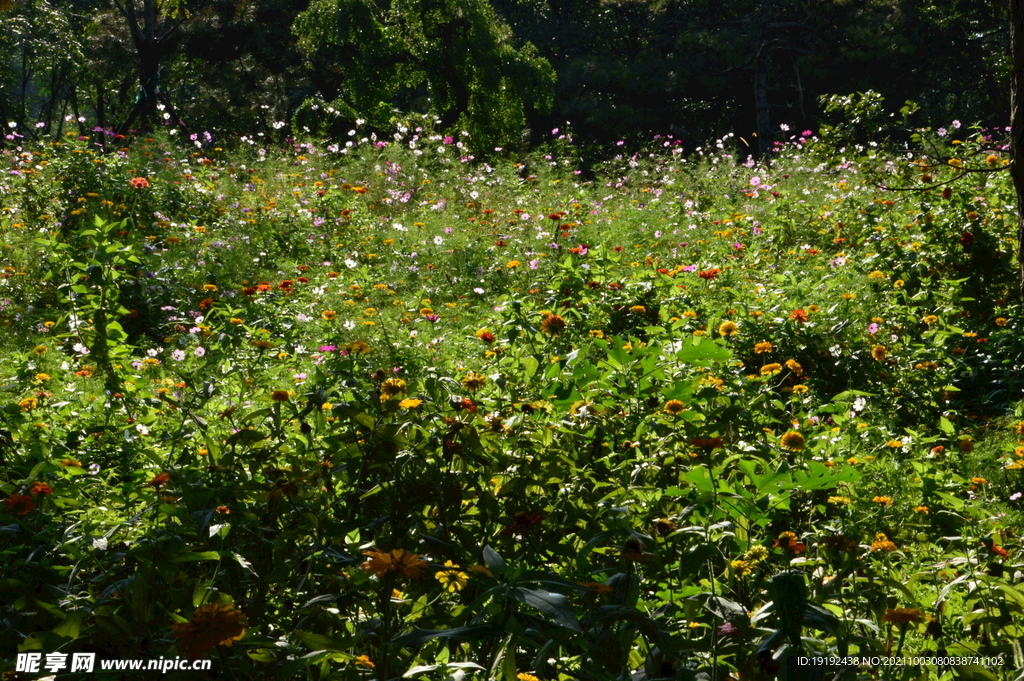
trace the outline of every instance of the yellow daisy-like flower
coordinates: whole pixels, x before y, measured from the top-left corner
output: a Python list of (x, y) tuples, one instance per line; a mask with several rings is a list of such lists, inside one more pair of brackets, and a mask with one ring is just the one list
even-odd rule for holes
[(381, 394), (381, 401), (387, 400), (400, 394), (405, 394), (407, 385), (404, 380), (396, 378), (391, 378), (382, 382), (380, 390)]
[(506, 268), (510, 269), (514, 269), (520, 266), (521, 262), (517, 260), (511, 260), (506, 263)]
[(871, 544), (870, 551), (894, 551), (898, 548), (884, 533), (878, 533), (876, 536), (876, 540)]
[(886, 347), (882, 345), (877, 345), (872, 348), (871, 355), (874, 360), (880, 362), (884, 360), (888, 355), (888, 351)]
[(444, 563), (444, 566), (450, 569), (435, 573), (435, 577), (442, 585), (446, 589), (450, 592), (454, 593), (461, 590), (468, 582), (468, 575), (457, 568), (459, 567), (449, 560)]
[(321, 314), (321, 318), (326, 321), (334, 320), (337, 316), (336, 312), (332, 310), (324, 310)]
[(770, 376), (779, 373), (782, 369), (782, 365), (777, 363), (772, 363), (766, 365), (761, 368), (760, 373), (763, 376)]
[(739, 327), (734, 321), (725, 321), (718, 328), (718, 333), (722, 336), (727, 337), (735, 335), (739, 332)]
[(782, 447), (794, 451), (802, 451), (806, 445), (805, 438), (799, 433), (795, 431), (789, 431), (783, 435), (780, 441)]
[(682, 401), (673, 399), (666, 402), (664, 406), (664, 411), (670, 414), (676, 415), (680, 413), (686, 409), (685, 405)]
[(891, 497), (885, 496), (875, 496), (872, 500), (873, 503), (876, 503), (883, 507), (887, 507), (892, 505), (893, 501)]
[(880, 271), (876, 270), (868, 274), (868, 279), (882, 279), (886, 278), (886, 275)]
[(460, 381), (465, 389), (470, 392), (474, 392), (485, 386), (487, 382), (486, 376), (475, 372), (470, 372)]
[(412, 409), (418, 407), (423, 401), (419, 399), (411, 398), (400, 400), (399, 405), (400, 407), (406, 409)]
[(760, 354), (771, 353), (774, 349), (773, 345), (769, 342), (760, 342), (755, 344), (754, 349), (754, 354)]

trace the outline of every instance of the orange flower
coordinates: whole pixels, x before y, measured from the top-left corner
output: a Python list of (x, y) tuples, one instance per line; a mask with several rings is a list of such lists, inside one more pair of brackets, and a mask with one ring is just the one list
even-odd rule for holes
[(21, 494), (13, 494), (4, 499), (4, 505), (7, 511), (15, 515), (22, 516), (28, 514), (36, 509), (36, 505), (29, 496)]
[(288, 401), (289, 397), (288, 391), (281, 390), (273, 391), (271, 396), (273, 400), (279, 402), (283, 402)]
[(808, 316), (806, 312), (802, 309), (797, 309), (790, 313), (790, 319), (800, 323), (804, 323), (808, 321)]
[(405, 552), (404, 549), (394, 549), (389, 552), (382, 552), (374, 549), (361, 552), (369, 558), (359, 566), (366, 572), (382, 577), (391, 572), (397, 572), (408, 579), (419, 578), (428, 564), (420, 555)]
[(882, 621), (904, 626), (911, 623), (918, 623), (924, 621), (924, 614), (919, 608), (889, 608), (882, 617)]
[(558, 315), (548, 314), (541, 323), (540, 328), (541, 332), (553, 336), (560, 334), (567, 326), (565, 319)]
[(146, 486), (151, 487), (159, 488), (167, 484), (170, 480), (170, 474), (166, 472), (161, 472), (155, 476), (146, 483)]
[(234, 641), (239, 640), (245, 635), (247, 620), (244, 614), (229, 604), (208, 604), (200, 607), (195, 611), (188, 622), (170, 625), (174, 635), (178, 640), (178, 649), (192, 661), (207, 654), (210, 650), (218, 645), (232, 646)]
[(31, 494), (36, 495), (52, 495), (53, 491), (52, 487), (45, 483), (38, 481), (36, 481), (33, 485), (30, 490)]
[(773, 541), (773, 546), (779, 548), (787, 549), (791, 551), (796, 555), (803, 553), (806, 549), (806, 544), (799, 542), (796, 534), (790, 531), (784, 531), (778, 535), (777, 539)]
[(138, 189), (142, 189), (149, 188), (150, 184), (146, 178), (142, 177), (135, 177), (130, 180), (130, 184), (133, 188)]
[(784, 448), (795, 451), (802, 451), (806, 445), (804, 437), (800, 433), (793, 431), (789, 431), (782, 436), (781, 440), (781, 444)]

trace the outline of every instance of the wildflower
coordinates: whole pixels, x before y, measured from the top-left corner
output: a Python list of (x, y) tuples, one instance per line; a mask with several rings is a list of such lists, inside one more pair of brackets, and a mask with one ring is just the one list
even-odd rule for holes
[(802, 309), (797, 309), (792, 311), (790, 315), (790, 319), (799, 323), (806, 323), (808, 320), (808, 316), (806, 312)]
[(41, 355), (46, 354), (48, 350), (46, 346), (42, 345), (34, 347), (33, 353), (37, 355)]
[(804, 373), (802, 366), (796, 360), (790, 359), (785, 362), (787, 368), (795, 374), (801, 377)]
[(769, 342), (760, 342), (755, 344), (754, 349), (754, 354), (762, 354), (771, 353), (774, 349), (773, 345)]
[(872, 500), (873, 503), (876, 503), (883, 507), (887, 507), (892, 505), (893, 501), (891, 497), (885, 496), (875, 496)]
[(868, 274), (868, 279), (882, 279), (886, 278), (886, 275), (880, 271), (876, 270)]
[(334, 320), (337, 316), (336, 312), (332, 310), (324, 310), (321, 314), (321, 318), (326, 321), (330, 321)]
[(42, 495), (47, 496), (52, 495), (54, 491), (50, 485), (39, 481), (36, 481), (30, 489), (30, 493), (37, 496)]
[(877, 533), (875, 540), (870, 547), (870, 551), (894, 551), (898, 549), (894, 542), (888, 539), (886, 535), (882, 533)]
[(553, 336), (560, 334), (567, 326), (565, 319), (558, 315), (548, 314), (541, 323), (540, 328), (542, 333)]
[(698, 274), (699, 277), (708, 281), (715, 279), (721, 272), (721, 269), (717, 268), (712, 268), (712, 269), (701, 271)]
[(923, 612), (917, 608), (888, 608), (882, 618), (882, 621), (903, 626), (912, 623), (918, 623), (923, 622), (925, 618)]
[(73, 458), (66, 458), (61, 460), (61, 465), (65, 467), (81, 467), (82, 464), (80, 460)]
[(277, 390), (272, 392), (271, 396), (273, 401), (280, 402), (284, 402), (288, 401), (290, 396), (288, 391), (281, 390)]
[(382, 577), (393, 571), (407, 578), (419, 578), (428, 564), (420, 555), (405, 552), (403, 549), (394, 549), (389, 552), (382, 552), (375, 549), (362, 551), (363, 555), (369, 558), (360, 565), (363, 571)]
[(539, 681), (538, 677), (528, 673), (519, 673), (517, 676), (518, 681)]
[(646, 563), (655, 558), (654, 554), (646, 551), (645, 544), (636, 538), (632, 537), (624, 541), (620, 549), (620, 556), (625, 559), (634, 562)]
[(161, 472), (155, 476), (146, 483), (146, 487), (153, 487), (158, 489), (167, 484), (170, 480), (170, 474), (166, 472)]
[(365, 667), (371, 669), (375, 668), (375, 663), (368, 657), (370, 656), (364, 654), (357, 657), (353, 662), (358, 666)]
[(206, 655), (213, 648), (219, 645), (231, 646), (233, 642), (241, 639), (246, 632), (247, 620), (243, 613), (230, 604), (208, 604), (199, 607), (193, 614), (188, 622), (173, 624), (171, 628), (178, 641), (178, 647), (188, 658), (193, 660)]
[(479, 339), (487, 344), (491, 344), (495, 342), (496, 338), (494, 334), (485, 329), (481, 329), (474, 335)]
[(487, 382), (487, 378), (481, 374), (473, 372), (469, 372), (462, 380), (461, 383), (466, 390), (470, 392), (474, 392), (485, 386)]
[(444, 588), (453, 593), (459, 591), (465, 586), (468, 581), (468, 575), (457, 569), (458, 567), (452, 561), (448, 560), (443, 564), (450, 569), (435, 573), (435, 578), (440, 582)]
[(920, 505), (915, 507), (914, 511), (922, 515), (928, 515), (930, 512), (930, 508), (924, 505)]
[(30, 411), (34, 409), (38, 406), (38, 399), (33, 397), (23, 399), (19, 403), (19, 407), (21, 412), (26, 412)]
[(380, 400), (384, 401), (400, 394), (404, 394), (406, 391), (407, 385), (404, 380), (396, 378), (391, 378), (382, 382), (380, 389), (381, 395)]
[(763, 376), (770, 376), (779, 373), (782, 369), (782, 365), (777, 363), (771, 363), (766, 365), (761, 368), (760, 373)]
[(847, 505), (853, 502), (849, 497), (841, 496), (830, 496), (827, 500), (829, 504), (840, 505)]
[(738, 326), (735, 322), (729, 321), (721, 323), (718, 329), (719, 334), (726, 337), (735, 335), (739, 330)]
[(960, 451), (966, 454), (970, 454), (974, 449), (974, 445), (973, 440), (969, 437), (965, 437), (960, 439), (958, 443), (958, 447)]
[(807, 548), (805, 544), (797, 541), (797, 535), (790, 531), (784, 531), (778, 535), (777, 539), (773, 540), (773, 547), (787, 549), (798, 555), (804, 552)]
[(971, 482), (975, 485), (984, 485), (988, 484), (988, 480), (986, 478), (978, 477), (972, 477)]
[(514, 269), (520, 266), (521, 262), (513, 259), (513, 260), (508, 261), (506, 264), (506, 268), (510, 269)]
[(419, 399), (412, 398), (408, 398), (402, 400), (398, 403), (401, 408), (408, 409), (412, 409), (418, 407), (423, 401)]
[(888, 355), (888, 351), (886, 347), (882, 345), (877, 345), (872, 348), (871, 355), (874, 360), (880, 362), (884, 360)]
[(640, 314), (646, 313), (646, 307), (639, 305), (635, 305), (630, 307), (630, 312)]
[(36, 505), (29, 496), (21, 494), (13, 494), (4, 499), (4, 505), (7, 511), (15, 515), (22, 516), (26, 515), (36, 509)]
[(132, 188), (139, 189), (143, 189), (147, 188), (151, 185), (146, 178), (142, 177), (136, 177), (131, 179), (129, 183)]
[[(578, 582), (579, 586), (589, 589), (601, 595), (607, 594), (613, 592), (613, 588), (604, 583), (596, 582)], [(520, 675), (521, 678), (524, 675)]]
[(748, 561), (740, 559), (730, 561), (730, 566), (738, 577), (742, 577), (750, 574), (753, 570), (753, 565)]
[(513, 517), (513, 522), (499, 533), (504, 536), (522, 536), (533, 527), (541, 525), (546, 517), (541, 514), (535, 513), (527, 514), (523, 512), (516, 512)]
[(666, 536), (678, 529), (678, 525), (673, 521), (663, 518), (658, 518), (653, 521), (652, 526), (652, 533), (661, 536)]
[(992, 553), (1001, 557), (1008, 557), (1009, 551), (1006, 549), (997, 545), (991, 540), (982, 540), (981, 543), (987, 547)]
[(796, 451), (802, 451), (805, 447), (805, 439), (801, 434), (795, 431), (789, 431), (783, 435), (780, 441), (782, 447), (789, 450)]
[(680, 413), (686, 409), (685, 405), (682, 401), (673, 399), (666, 402), (664, 406), (664, 411), (670, 414), (675, 415)]
[(51, 376), (45, 373), (37, 373), (34, 377), (35, 381), (45, 382), (51, 380)]

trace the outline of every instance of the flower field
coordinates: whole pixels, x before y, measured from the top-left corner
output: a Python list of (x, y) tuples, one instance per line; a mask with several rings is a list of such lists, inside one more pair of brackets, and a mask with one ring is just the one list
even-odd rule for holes
[[(1024, 562), (1020, 559), (1024, 480), (1024, 318), (1015, 297), (1014, 195), (1003, 168), (1008, 158), (987, 132), (962, 127), (919, 134), (930, 155), (843, 143), (834, 132), (786, 134), (769, 166), (743, 162), (731, 137), (690, 154), (670, 137), (585, 165), (566, 130), (530, 156), (477, 150), (469, 137), (435, 134), (429, 118), (409, 120), (386, 138), (353, 129), (347, 141), (163, 136), (121, 141), (108, 134), (38, 138), (9, 129), (0, 184), (0, 491), (2, 666), (14, 679), (16, 653), (93, 652), (105, 658), (212, 658), (215, 679), (519, 680), (1018, 679), (1024, 666)], [(893, 657), (902, 664), (798, 666), (796, 656)]]

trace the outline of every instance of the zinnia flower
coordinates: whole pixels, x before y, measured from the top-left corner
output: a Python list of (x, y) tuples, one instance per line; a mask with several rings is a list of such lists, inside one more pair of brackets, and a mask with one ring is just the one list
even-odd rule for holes
[(366, 572), (382, 577), (391, 572), (396, 572), (404, 577), (412, 579), (420, 577), (422, 572), (429, 564), (419, 555), (406, 552), (402, 549), (394, 549), (389, 552), (382, 552), (372, 548), (361, 553), (369, 558), (359, 566)]
[(7, 511), (15, 515), (23, 516), (37, 509), (31, 497), (21, 494), (13, 494), (4, 499), (4, 505)]
[(876, 361), (883, 361), (887, 357), (888, 351), (886, 347), (882, 345), (877, 345), (872, 349), (871, 354), (872, 358)]
[(918, 623), (924, 621), (924, 614), (919, 608), (888, 608), (882, 618), (882, 621), (904, 626), (911, 623)]
[(273, 391), (271, 396), (274, 401), (279, 402), (284, 402), (289, 400), (289, 392), (282, 390)]
[(170, 474), (166, 472), (161, 472), (155, 476), (146, 483), (146, 486), (150, 487), (159, 488), (167, 484), (170, 480)]
[(722, 336), (726, 336), (726, 337), (734, 335), (738, 333), (739, 329), (738, 325), (734, 322), (730, 321), (726, 321), (721, 324), (718, 329), (718, 333)]
[(893, 551), (897, 550), (897, 546), (883, 533), (878, 533), (876, 536), (876, 540), (871, 544), (870, 551)]
[(773, 345), (769, 342), (760, 342), (755, 344), (754, 349), (755, 354), (760, 354), (771, 353), (774, 349)]
[(232, 646), (233, 642), (241, 639), (246, 632), (247, 620), (243, 613), (230, 604), (207, 604), (199, 607), (193, 614), (188, 622), (173, 624), (171, 628), (178, 641), (178, 647), (191, 661), (203, 656), (218, 645)]
[(382, 382), (380, 390), (381, 394), (381, 401), (387, 400), (400, 394), (405, 394), (407, 385), (404, 380), (396, 378), (391, 378)]
[(780, 442), (783, 448), (795, 451), (802, 451), (805, 447), (805, 439), (800, 433), (793, 431), (789, 431), (783, 435)]
[(670, 414), (676, 415), (680, 413), (685, 410), (685, 405), (682, 401), (673, 399), (666, 402), (664, 406), (664, 411)]
[(470, 371), (461, 381), (463, 386), (467, 391), (474, 392), (486, 385), (487, 379), (484, 375)]
[(541, 323), (540, 328), (542, 333), (553, 336), (560, 334), (567, 326), (565, 319), (558, 315), (548, 314)]
[(143, 189), (147, 188), (151, 185), (146, 178), (142, 177), (135, 177), (130, 180), (130, 186), (136, 189)]

